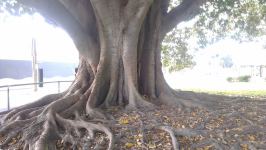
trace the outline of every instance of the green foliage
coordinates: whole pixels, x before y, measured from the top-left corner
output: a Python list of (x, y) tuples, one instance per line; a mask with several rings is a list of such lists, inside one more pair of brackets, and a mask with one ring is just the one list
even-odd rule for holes
[(206, 33), (207, 37), (211, 37), (205, 41), (211, 43), (225, 37), (230, 37), (237, 40), (242, 41), (254, 40), (254, 38), (261, 36), (266, 34), (266, 0), (214, 0), (206, 3), (202, 8), (202, 12), (199, 16), (198, 20), (195, 24), (194, 28), (199, 32), (199, 37), (203, 37), (200, 34), (202, 33)]
[(162, 44), (162, 62), (164, 66), (165, 67), (171, 72), (194, 66), (195, 64), (195, 62), (193, 60), (193, 56), (187, 51), (189, 51), (187, 43), (188, 38), (191, 36), (186, 30), (182, 31), (183, 30), (173, 30), (172, 32), (168, 33)]
[(242, 76), (241, 76), (234, 78), (232, 77), (228, 77), (227, 80), (229, 82), (249, 82), (251, 77), (252, 76), (246, 75)]
[(229, 82), (233, 82), (233, 78), (232, 77), (228, 77), (226, 80)]
[(246, 75), (244, 76), (240, 76), (236, 79), (240, 82), (249, 82), (251, 77), (252, 76)]
[[(175, 70), (179, 70), (183, 67), (191, 67), (191, 65), (196, 63), (191, 63), (193, 58), (190, 54), (185, 55), (184, 52), (192, 51), (201, 48), (203, 48), (207, 45), (218, 41), (224, 38), (230, 37), (241, 42), (246, 41), (251, 41), (266, 34), (266, 0), (209, 0), (202, 8), (202, 12), (193, 19), (187, 23), (186, 27), (182, 27), (178, 26), (169, 34), (166, 37), (163, 44), (163, 64), (172, 71)], [(177, 6), (180, 2), (180, 0), (172, 0), (170, 8)], [(193, 41), (198, 44), (194, 45), (190, 42)], [(180, 55), (189, 57), (175, 57)], [(173, 35), (172, 33), (176, 33), (177, 35)], [(186, 34), (184, 35), (180, 35), (181, 34)], [(173, 46), (173, 42), (175, 46)]]
[(189, 89), (189, 91), (199, 92), (202, 93), (206, 93), (220, 95), (236, 96), (240, 96), (255, 97), (265, 97), (266, 95), (266, 91), (264, 90), (218, 90), (220, 91), (211, 90), (195, 89)]
[(19, 2), (19, 0), (0, 0), (0, 13), (3, 12), (7, 12), (13, 15), (19, 15), (24, 14), (26, 13), (31, 14), (35, 12), (33, 8), (28, 7)]

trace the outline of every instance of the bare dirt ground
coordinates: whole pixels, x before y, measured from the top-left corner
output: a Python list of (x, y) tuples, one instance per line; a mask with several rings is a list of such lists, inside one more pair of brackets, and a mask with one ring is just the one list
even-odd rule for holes
[[(229, 150), (262, 150), (266, 149), (266, 100), (258, 98), (254, 99), (243, 97), (231, 97), (231, 98), (219, 96), (221, 102), (220, 107), (214, 110), (210, 110), (199, 108), (186, 109), (177, 107), (171, 108), (168, 106), (161, 106), (155, 109), (149, 110), (142, 109), (134, 111), (128, 111), (122, 108), (115, 107), (107, 109), (105, 111), (107, 115), (111, 116), (109, 122), (103, 122), (99, 119), (99, 123), (103, 123), (110, 127), (114, 133), (116, 141), (115, 148), (113, 149), (122, 150), (126, 150), (130, 149), (135, 150), (147, 150), (145, 149), (168, 150), (174, 149), (173, 146), (177, 149), (186, 150), (194, 149), (199, 150), (210, 150), (214, 149)], [(108, 144), (108, 140), (106, 135), (102, 133), (97, 133), (95, 139), (90, 139), (85, 132), (82, 137), (77, 139), (78, 146), (73, 148), (68, 144), (62, 144), (65, 142), (59, 139), (56, 143), (56, 149), (62, 150), (69, 149), (76, 149), (81, 150), (94, 149), (105, 150)], [(20, 140), (20, 136), (19, 135), (15, 138), (3, 149), (22, 149), (23, 144)], [(223, 103), (224, 98), (230, 99), (229, 103)], [(6, 137), (1, 137), (3, 141)], [(87, 119), (85, 115), (83, 119)]]

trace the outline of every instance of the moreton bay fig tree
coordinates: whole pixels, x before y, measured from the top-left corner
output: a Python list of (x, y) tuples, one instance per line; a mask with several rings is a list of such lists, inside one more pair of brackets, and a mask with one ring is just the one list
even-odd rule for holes
[[(172, 30), (177, 24), (192, 19), (202, 11), (213, 3), (207, 3), (206, 8), (202, 7), (206, 0), (185, 0), (179, 1), (177, 5), (169, 7), (170, 0), (17, 0), (1, 0), (2, 8), (8, 7), (10, 12), (15, 14), (19, 14), (25, 11), (32, 12), (36, 11), (49, 20), (58, 26), (62, 27), (71, 37), (79, 53), (79, 65), (75, 80), (67, 90), (61, 93), (57, 94), (48, 95), (32, 103), (0, 113), (1, 117), (1, 122), (0, 135), (6, 137), (1, 147), (4, 147), (18, 135), (20, 135), (24, 148), (40, 150), (54, 149), (58, 139), (62, 139), (63, 142), (67, 142), (74, 146), (83, 134), (87, 134), (89, 138), (95, 138), (95, 133), (98, 132), (104, 133), (109, 139), (106, 149), (115, 149), (115, 143), (119, 142), (119, 138), (114, 136), (113, 131), (105, 124), (113, 118), (103, 110), (106, 108), (115, 107), (124, 108), (131, 111), (140, 110), (156, 109), (160, 105), (169, 105), (181, 108), (202, 107), (214, 108), (218, 103), (217, 101), (204, 97), (205, 101), (200, 101), (200, 96), (195, 96), (188, 93), (184, 93), (176, 92), (167, 85), (162, 72), (161, 55), (161, 44), (166, 34)], [(171, 128), (161, 127), (161, 129), (169, 132), (173, 140), (173, 145), (174, 149), (179, 148)], [(191, 133), (184, 129), (184, 133)], [(196, 31), (200, 32), (201, 28)], [(207, 22), (202, 21), (202, 24)]]

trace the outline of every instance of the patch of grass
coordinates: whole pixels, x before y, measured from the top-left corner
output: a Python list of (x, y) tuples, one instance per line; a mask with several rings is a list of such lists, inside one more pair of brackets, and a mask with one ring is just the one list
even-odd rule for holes
[(202, 93), (206, 93), (219, 95), (234, 96), (239, 96), (256, 97), (266, 97), (266, 90), (229, 90), (231, 91), (227, 90), (217, 91), (211, 90), (195, 89), (189, 89), (189, 91), (199, 92)]

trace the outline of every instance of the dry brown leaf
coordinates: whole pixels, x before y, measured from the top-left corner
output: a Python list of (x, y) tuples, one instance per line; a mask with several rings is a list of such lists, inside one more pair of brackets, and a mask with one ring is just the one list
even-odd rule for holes
[(209, 146), (206, 146), (202, 149), (205, 150), (210, 150), (212, 147), (212, 145), (207, 145)]
[(125, 144), (125, 148), (129, 148), (128, 149), (133, 147), (135, 145), (132, 143), (128, 142)]
[(241, 144), (241, 146), (242, 150), (249, 150), (248, 147), (248, 145), (246, 144)]
[(149, 143), (147, 146), (149, 147), (147, 148), (154, 149), (156, 148), (156, 145), (153, 143)]
[(162, 114), (159, 113), (155, 113), (154, 115), (158, 116)]
[(251, 141), (255, 141), (256, 139), (257, 138), (253, 135), (248, 135), (248, 139)]
[(127, 118), (120, 118), (119, 120), (119, 124), (128, 124), (129, 123), (129, 119)]
[(137, 141), (137, 145), (139, 145), (139, 146), (143, 144), (139, 141)]

